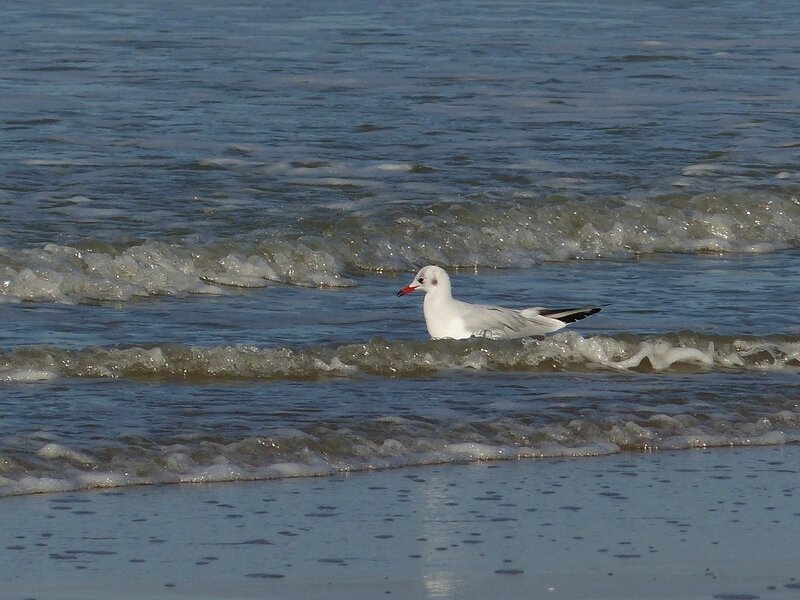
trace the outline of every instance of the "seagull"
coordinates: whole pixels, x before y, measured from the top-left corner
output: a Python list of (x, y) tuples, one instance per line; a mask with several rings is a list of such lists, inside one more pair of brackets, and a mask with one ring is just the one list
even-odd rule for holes
[(497, 339), (516, 339), (547, 334), (558, 330), (575, 321), (583, 319), (600, 311), (599, 306), (565, 309), (550, 309), (542, 307), (535, 307), (518, 310), (493, 306), (473, 304), (457, 300), (452, 297), (450, 277), (445, 270), (437, 266), (429, 265), (419, 271), (411, 283), (398, 291), (397, 296), (404, 296), (420, 289), (425, 292), (423, 310), (427, 329), (432, 339), (464, 339), (472, 337), (485, 337)]

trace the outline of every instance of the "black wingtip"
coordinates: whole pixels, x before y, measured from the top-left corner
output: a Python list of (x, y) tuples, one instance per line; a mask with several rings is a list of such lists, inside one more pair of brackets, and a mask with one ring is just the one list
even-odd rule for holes
[(541, 311), (541, 315), (554, 318), (564, 323), (571, 323), (588, 317), (602, 311), (601, 307), (587, 307), (589, 308), (575, 309), (548, 309)]
[(591, 307), (583, 311), (568, 315), (560, 319), (561, 320), (566, 323), (569, 323), (584, 319), (601, 311), (601, 307)]

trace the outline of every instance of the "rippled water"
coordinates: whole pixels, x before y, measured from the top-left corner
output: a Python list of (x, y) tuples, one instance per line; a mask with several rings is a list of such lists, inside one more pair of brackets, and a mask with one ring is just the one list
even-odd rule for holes
[[(618, 2), (608, 6), (579, 3), (325, 3), (313, 6), (254, 1), (218, 4), (201, 1), (109, 6), (106, 2), (10, 4), (0, 25), (0, 158), (0, 494), (135, 483), (277, 477), (434, 462), (793, 442), (800, 437), (800, 413), (795, 382), (800, 365), (800, 327), (796, 307), (800, 262), (800, 51), (797, 3)], [(542, 341), (427, 341), (419, 299), (393, 297), (421, 263), (448, 267), (457, 297), (507, 306), (600, 304), (604, 311)]]

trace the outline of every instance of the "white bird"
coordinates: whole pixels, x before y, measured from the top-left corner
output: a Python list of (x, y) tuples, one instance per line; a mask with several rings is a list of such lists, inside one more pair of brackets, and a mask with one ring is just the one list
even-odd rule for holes
[(600, 311), (600, 307), (589, 307), (566, 309), (550, 309), (542, 307), (535, 307), (518, 310), (500, 307), (472, 304), (457, 300), (452, 297), (450, 277), (445, 270), (436, 266), (430, 265), (422, 268), (411, 283), (398, 291), (397, 296), (404, 296), (421, 288), (425, 293), (423, 309), (427, 329), (432, 339), (465, 339), (471, 337), (486, 337), (500, 339), (512, 339), (544, 335), (558, 330), (570, 323), (587, 317)]

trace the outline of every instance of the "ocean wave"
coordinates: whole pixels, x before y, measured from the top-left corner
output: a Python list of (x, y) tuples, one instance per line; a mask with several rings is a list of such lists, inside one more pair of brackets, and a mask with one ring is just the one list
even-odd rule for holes
[(800, 200), (797, 195), (743, 192), (691, 196), (679, 194), (640, 199), (632, 198), (606, 198), (578, 199), (555, 196), (544, 198), (518, 198), (511, 202), (490, 198), (479, 198), (416, 208), (400, 207), (384, 212), (380, 224), (356, 215), (363, 222), (347, 221), (343, 231), (358, 232), (366, 228), (366, 235), (354, 235), (348, 246), (352, 257), (349, 262), (364, 270), (401, 270), (420, 263), (434, 263), (446, 267), (470, 266), (525, 267), (544, 261), (636, 256), (641, 254), (668, 253), (698, 254), (740, 252), (759, 253), (800, 247)]
[(70, 245), (50, 243), (40, 248), (0, 247), (0, 300), (61, 302), (119, 301), (158, 295), (221, 294), (227, 286), (262, 287), (272, 282), (321, 288), (354, 286), (353, 273), (407, 271), (422, 263), (435, 263), (445, 267), (527, 267), (545, 261), (634, 256), (655, 253), (760, 253), (800, 247), (800, 199), (791, 193), (734, 192), (716, 195), (674, 195), (643, 199), (621, 198), (468, 198), (422, 206), (401, 204), (367, 208), (320, 207), (316, 214), (274, 224), (244, 223), (235, 236), (206, 239), (195, 236), (180, 239), (109, 243), (88, 240)]
[(58, 378), (157, 378), (189, 381), (218, 380), (298, 380), (361, 376), (416, 377), (451, 371), (530, 372), (585, 371), (684, 373), (717, 371), (800, 371), (800, 338), (793, 336), (752, 337), (712, 336), (690, 332), (651, 336), (633, 335), (583, 336), (575, 332), (564, 332), (542, 339), (507, 341), (476, 339), (465, 341), (393, 341), (377, 338), (365, 343), (294, 348), (284, 347), (223, 346), (207, 347), (171, 344), (142, 347), (92, 347), (79, 350), (49, 346), (28, 346), (0, 353), (0, 382), (33, 382)]
[(275, 282), (303, 286), (326, 287), (351, 287), (353, 282), (340, 274), (339, 262), (328, 253), (311, 248), (298, 241), (275, 240), (267, 243), (232, 248), (224, 244), (203, 245), (187, 243), (170, 244), (155, 241), (124, 247), (93, 243), (78, 247), (49, 244), (40, 249), (22, 249), (0, 248), (0, 297), (7, 300), (44, 301), (67, 303), (94, 301), (121, 301), (158, 295), (223, 294), (225, 286), (247, 287), (263, 287)]
[(721, 414), (721, 408), (697, 409), (682, 414), (612, 415), (549, 421), (518, 416), (507, 416), (490, 420), (459, 421), (409, 417), (387, 416), (364, 421), (326, 422), (297, 428), (265, 429), (264, 434), (239, 438), (220, 433), (183, 435), (161, 440), (127, 435), (92, 448), (79, 448), (33, 436), (15, 438), (12, 448), (0, 448), (0, 496), (149, 484), (214, 482), (277, 479), (425, 465), (500, 460), (591, 457), (633, 451), (660, 451), (727, 446), (775, 445), (800, 442), (800, 411), (793, 409), (772, 409), (761, 415), (737, 416)]
[[(652, 403), (640, 396), (608, 402), (582, 399), (577, 386), (574, 407), (531, 401), (528, 385), (522, 387), (524, 400), (489, 411), (429, 411), (427, 405), (397, 414), (388, 409), (356, 414), (315, 412), (294, 420), (257, 419), (243, 429), (241, 423), (207, 429), (190, 420), (170, 427), (136, 430), (125, 426), (85, 438), (81, 432), (47, 430), (19, 431), (0, 439), (0, 496), (148, 484), (255, 480), (327, 475), (344, 472), (475, 461), (594, 456), (633, 451), (660, 451), (707, 447), (768, 445), (800, 442), (800, 410), (793, 395), (763, 389), (751, 376), (758, 372), (793, 373), (800, 371), (800, 337), (785, 335), (763, 337), (711, 336), (688, 331), (659, 335), (584, 336), (567, 331), (540, 340), (392, 341), (377, 338), (365, 343), (292, 348), (229, 346), (203, 347), (172, 344), (144, 347), (95, 347), (75, 350), (50, 346), (27, 346), (0, 353), (0, 386), (50, 386), (59, 378), (127, 378), (149, 383), (154, 379), (187, 385), (255, 380), (277, 385), (277, 380), (315, 380), (335, 378), (397, 378), (466, 377), (491, 370), (495, 380), (506, 372), (518, 382), (521, 374), (534, 386), (537, 379), (554, 373), (593, 374), (599, 371), (613, 382), (616, 372), (628, 387), (639, 376), (646, 386), (673, 376), (682, 387), (686, 378), (702, 378), (703, 395), (690, 402), (670, 398)], [(731, 378), (741, 374), (755, 396), (731, 396)], [(713, 372), (725, 372), (723, 379), (705, 378)]]

